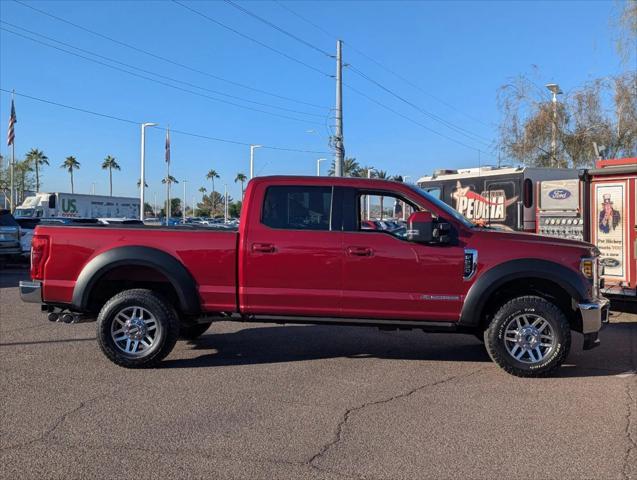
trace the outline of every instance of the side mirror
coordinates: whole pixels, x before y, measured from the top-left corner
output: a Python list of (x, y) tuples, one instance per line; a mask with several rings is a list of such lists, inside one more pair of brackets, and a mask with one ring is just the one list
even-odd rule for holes
[(408, 219), (407, 234), (407, 240), (414, 242), (431, 243), (433, 240), (433, 236), (434, 224), (432, 214), (429, 212), (413, 212)]
[(420, 243), (433, 243), (446, 244), (451, 242), (451, 227), (449, 223), (436, 221), (430, 212), (415, 212), (409, 217), (406, 237), (408, 241)]

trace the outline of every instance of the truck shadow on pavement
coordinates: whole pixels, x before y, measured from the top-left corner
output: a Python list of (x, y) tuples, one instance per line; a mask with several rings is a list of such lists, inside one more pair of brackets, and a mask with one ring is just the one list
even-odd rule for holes
[[(392, 333), (382, 333), (373, 328), (351, 327), (339, 327), (338, 331), (331, 327), (321, 326), (287, 326), (248, 328), (232, 333), (214, 333), (214, 323), (208, 333), (188, 344), (194, 352), (204, 353), (194, 358), (169, 358), (160, 364), (158, 368), (196, 368), (307, 361), (334, 358), (369, 358), (410, 361), (491, 362), (483, 344), (470, 335), (448, 334), (425, 334), (417, 331)], [(637, 337), (637, 322), (614, 324), (605, 328), (602, 347), (584, 353), (580, 336), (574, 335), (571, 353), (564, 365), (555, 376), (560, 377), (588, 377), (617, 375), (635, 369), (631, 364), (630, 341), (634, 344)], [(627, 350), (623, 353), (613, 345), (615, 339), (622, 339)]]

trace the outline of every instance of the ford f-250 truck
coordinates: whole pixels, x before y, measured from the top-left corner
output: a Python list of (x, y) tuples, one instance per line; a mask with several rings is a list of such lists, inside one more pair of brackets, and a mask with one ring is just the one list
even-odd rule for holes
[[(608, 315), (608, 301), (600, 295), (598, 252), (594, 246), (583, 242), (492, 230), (475, 225), (447, 205), (414, 186), (396, 182), (352, 178), (275, 176), (253, 179), (247, 187), (239, 231), (216, 231), (207, 227), (173, 227), (81, 225), (37, 227), (32, 244), (31, 281), (19, 283), (23, 301), (41, 303), (50, 320), (71, 323), (97, 319), (97, 338), (102, 351), (110, 360), (123, 367), (147, 367), (156, 364), (171, 351), (179, 337), (197, 338), (216, 320), (373, 326), (395, 329), (421, 329), (428, 332), (454, 332), (474, 334), (484, 341), (488, 354), (502, 368), (515, 376), (545, 376), (560, 366), (570, 351), (572, 330), (583, 334), (585, 350), (598, 345), (598, 332)], [(365, 198), (374, 194), (407, 206), (411, 211), (406, 228), (390, 231), (361, 229)]]

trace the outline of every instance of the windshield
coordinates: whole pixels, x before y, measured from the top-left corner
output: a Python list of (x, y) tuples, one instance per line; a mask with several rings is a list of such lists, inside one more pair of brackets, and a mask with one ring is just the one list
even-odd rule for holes
[(423, 196), (441, 210), (448, 214), (455, 219), (460, 222), (465, 226), (469, 228), (473, 227), (476, 225), (443, 201), (433, 196), (429, 193), (422, 189), (414, 185), (408, 184), (406, 185), (415, 191), (420, 195)]
[(15, 216), (18, 217), (33, 217), (35, 209), (33, 208), (16, 208), (15, 211)]

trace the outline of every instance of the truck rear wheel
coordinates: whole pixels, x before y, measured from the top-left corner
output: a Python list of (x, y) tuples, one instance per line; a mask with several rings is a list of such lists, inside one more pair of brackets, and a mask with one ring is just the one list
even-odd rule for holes
[(535, 377), (546, 376), (554, 372), (564, 362), (570, 350), (571, 340), (570, 326), (563, 312), (554, 304), (541, 297), (533, 296), (524, 296), (513, 299), (500, 307), (484, 334), (485, 345), (488, 353), (492, 360), (508, 373), (522, 377)]
[(121, 366), (129, 368), (140, 368), (153, 366), (167, 356), (173, 348), (179, 335), (179, 321), (175, 310), (164, 298), (152, 291), (144, 289), (131, 289), (119, 293), (106, 302), (99, 314), (97, 322), (97, 337), (99, 345), (106, 356), (113, 362)]

